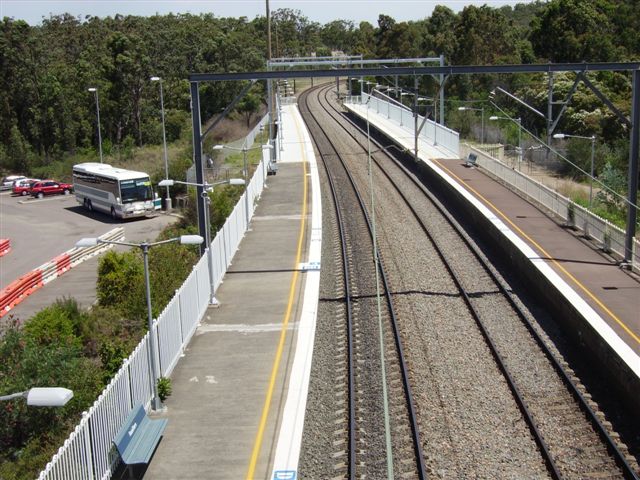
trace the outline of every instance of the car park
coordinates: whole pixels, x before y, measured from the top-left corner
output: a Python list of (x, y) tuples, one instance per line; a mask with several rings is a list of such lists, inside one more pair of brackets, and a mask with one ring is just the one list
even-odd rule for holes
[(40, 179), (23, 178), (25, 179), (15, 180), (13, 184), (12, 193), (15, 195), (25, 196), (30, 194), (31, 189), (34, 184), (40, 181)]
[(73, 188), (72, 184), (63, 183), (52, 180), (44, 180), (35, 183), (32, 186), (30, 191), (31, 197), (42, 198), (46, 195), (59, 194), (69, 195), (72, 192)]
[(11, 190), (15, 181), (23, 179), (27, 178), (26, 177), (21, 175), (11, 175), (3, 178), (2, 182), (0, 185), (0, 190)]

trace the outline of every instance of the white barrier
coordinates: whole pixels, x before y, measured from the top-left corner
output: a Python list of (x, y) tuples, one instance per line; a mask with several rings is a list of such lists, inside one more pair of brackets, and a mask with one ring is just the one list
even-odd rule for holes
[[(266, 178), (266, 169), (262, 160), (258, 166), (245, 192), (209, 247), (212, 251), (212, 265), (207, 265), (208, 255), (204, 254), (173, 298), (153, 323), (152, 331), (147, 333), (104, 390), (39, 476), (39, 480), (98, 479), (109, 478), (120, 460), (112, 445), (112, 440), (133, 406), (140, 401), (148, 411), (153, 396), (148, 344), (150, 334), (157, 336), (158, 356), (152, 360), (158, 366), (162, 376), (169, 376), (190, 340), (207, 308), (210, 291), (208, 267), (213, 269), (214, 289), (218, 288), (247, 228), (246, 219), (253, 216), (255, 202), (262, 192)], [(249, 202), (245, 202), (245, 195), (249, 195)], [(248, 217), (245, 208), (249, 204)]]
[[(413, 134), (414, 130), (414, 116), (411, 110), (388, 97), (381, 98), (364, 93), (360, 96), (349, 96), (345, 98), (345, 103), (354, 103), (363, 105), (369, 102), (369, 108), (379, 114), (386, 115), (388, 119), (393, 121)], [(429, 119), (427, 119), (424, 126), (420, 132), (419, 136), (435, 146), (445, 148), (457, 156), (459, 151), (459, 133), (452, 130)], [(422, 124), (425, 117), (418, 115), (418, 125)]]
[[(476, 163), (494, 177), (501, 180), (532, 202), (541, 206), (557, 215), (570, 225), (583, 231), (584, 235), (596, 240), (604, 250), (609, 250), (624, 258), (625, 250), (625, 231), (570, 200), (553, 190), (507, 165), (483, 151), (463, 143), (461, 150), (461, 156), (466, 157), (470, 151), (477, 155)], [(634, 238), (631, 259), (631, 267), (635, 272), (640, 272), (640, 242)]]

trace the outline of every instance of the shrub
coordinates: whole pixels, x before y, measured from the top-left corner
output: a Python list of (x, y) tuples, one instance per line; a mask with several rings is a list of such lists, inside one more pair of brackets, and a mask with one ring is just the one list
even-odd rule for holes
[(171, 379), (166, 377), (160, 377), (157, 382), (158, 395), (161, 401), (163, 402), (170, 396), (172, 392)]

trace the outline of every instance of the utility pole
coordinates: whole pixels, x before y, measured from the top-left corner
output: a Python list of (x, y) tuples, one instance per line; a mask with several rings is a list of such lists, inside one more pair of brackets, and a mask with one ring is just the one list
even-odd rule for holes
[[(273, 123), (273, 98), (272, 100), (273, 93), (272, 80), (268, 78), (267, 83), (268, 111), (269, 123), (268, 121), (269, 129), (268, 133), (269, 139), (269, 145), (274, 136)], [(272, 70), (270, 65), (272, 48), (271, 45), (271, 20), (270, 15), (269, 0), (266, 0), (267, 35), (267, 70)], [(275, 149), (271, 149), (270, 154), (272, 162), (274, 159), (275, 153)]]

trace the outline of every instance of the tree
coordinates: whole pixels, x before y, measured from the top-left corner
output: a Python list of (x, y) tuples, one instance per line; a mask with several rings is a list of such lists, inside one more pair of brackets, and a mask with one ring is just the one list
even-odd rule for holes
[(612, 33), (616, 30), (607, 13), (612, 4), (605, 1), (581, 0), (556, 0), (549, 3), (537, 14), (532, 23), (530, 37), (536, 55), (547, 59), (552, 62), (612, 61), (617, 60), (621, 52), (615, 47)]

